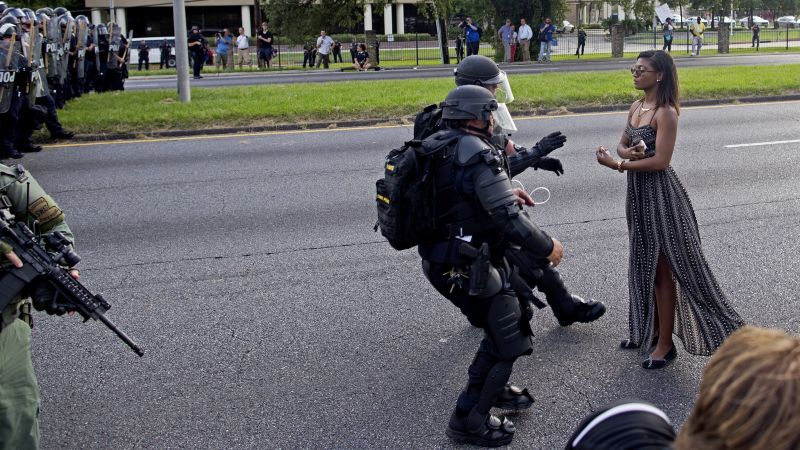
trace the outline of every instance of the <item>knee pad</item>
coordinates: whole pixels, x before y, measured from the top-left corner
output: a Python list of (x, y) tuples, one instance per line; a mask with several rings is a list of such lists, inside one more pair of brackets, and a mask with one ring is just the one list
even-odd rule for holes
[(505, 360), (513, 360), (519, 356), (532, 353), (532, 347), (531, 336), (522, 325), (523, 318), (519, 302), (516, 297), (502, 292), (492, 299), (487, 317), (487, 332), (492, 340), (499, 357)]

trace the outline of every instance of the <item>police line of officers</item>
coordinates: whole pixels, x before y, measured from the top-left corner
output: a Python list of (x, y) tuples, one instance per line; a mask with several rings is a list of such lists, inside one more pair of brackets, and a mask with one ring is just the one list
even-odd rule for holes
[(26, 8), (13, 8), (0, 1), (0, 138), (0, 158), (20, 158), (23, 152), (38, 151), (42, 148), (31, 142), (32, 132), (45, 125), (53, 139), (70, 139), (74, 134), (64, 130), (58, 120), (56, 109), (64, 107), (66, 101), (92, 90), (98, 92), (123, 89), (127, 52), (127, 42), (118, 24), (91, 24), (86, 16), (80, 15), (74, 18), (66, 8), (42, 8), (36, 11)]

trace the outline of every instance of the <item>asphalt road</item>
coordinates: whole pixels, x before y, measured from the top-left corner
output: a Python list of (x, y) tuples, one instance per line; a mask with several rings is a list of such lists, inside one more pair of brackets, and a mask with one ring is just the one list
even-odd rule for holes
[[(394, 68), (376, 72), (363, 72), (328, 70), (323, 69), (311, 71), (296, 70), (276, 72), (221, 74), (205, 74), (203, 79), (190, 81), (192, 87), (215, 87), (308, 82), (331, 82), (361, 80), (377, 80), (419, 78), (453, 77), (453, 65), (450, 66), (422, 66), (418, 68)], [(626, 70), (632, 62), (627, 57), (618, 60), (590, 61), (567, 61), (548, 64), (524, 64), (502, 65), (503, 70), (510, 74), (525, 74), (552, 72), (595, 71)], [(683, 67), (791, 64), (800, 64), (800, 53), (765, 53), (757, 55), (733, 55), (714, 57), (680, 58), (678, 65)], [(176, 89), (176, 76), (147, 76), (129, 78), (124, 85), (127, 90)], [(675, 55), (682, 55), (680, 51), (676, 50)]]
[[(26, 156), (24, 162), (62, 206), (78, 240), (83, 280), (114, 306), (107, 315), (139, 342), (147, 354), (139, 359), (98, 322), (82, 324), (77, 317), (36, 316), (33, 351), (42, 394), (41, 425), (43, 448), (453, 448), (443, 431), (481, 335), (424, 281), (415, 251), (396, 252), (374, 232), (374, 186), (386, 152), (411, 135), (406, 127), (368, 128), (57, 147)], [(617, 349), (618, 341), (627, 336), (627, 236), (624, 215), (625, 176), (595, 164), (592, 149), (599, 144), (614, 147), (625, 125), (624, 113), (519, 119), (517, 142), (530, 144), (546, 132), (561, 129), (569, 136), (568, 145), (556, 154), (566, 166), (566, 175), (530, 172), (518, 177), (527, 187), (546, 186), (553, 192), (550, 202), (533, 210), (534, 221), (564, 243), (567, 253), (560, 269), (572, 291), (608, 302), (608, 314), (594, 324), (560, 328), (548, 309), (534, 316), (534, 354), (517, 362), (512, 381), (529, 388), (537, 400), (532, 409), (512, 416), (518, 427), (513, 448), (558, 449), (584, 416), (618, 397), (638, 397), (662, 407), (678, 426), (687, 418), (707, 358), (687, 355), (679, 344), (679, 358), (666, 370), (653, 372), (640, 369), (641, 355)], [(707, 257), (731, 303), (749, 323), (800, 332), (797, 294), (800, 242), (800, 102), (684, 109), (673, 164), (693, 200)]]

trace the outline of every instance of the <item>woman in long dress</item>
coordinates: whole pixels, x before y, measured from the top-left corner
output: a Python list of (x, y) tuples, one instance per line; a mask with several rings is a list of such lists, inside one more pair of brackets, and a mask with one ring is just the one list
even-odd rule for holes
[(631, 70), (635, 89), (644, 91), (644, 98), (633, 103), (630, 108), (627, 125), (616, 150), (622, 160), (615, 160), (605, 148), (599, 147), (595, 154), (600, 164), (627, 174), (628, 183), (626, 205), (630, 249), (629, 264), (629, 338), (621, 342), (621, 348), (632, 349), (639, 348), (642, 353), (651, 352), (642, 365), (646, 369), (664, 368), (677, 354), (672, 338), (673, 333), (681, 340), (687, 352), (698, 355), (710, 355), (735, 330), (745, 323), (730, 306), (710, 269), (703, 253), (696, 219), (689, 197), (670, 164), (676, 140), (679, 111), (679, 83), (672, 57), (664, 51), (649, 51), (641, 53)]

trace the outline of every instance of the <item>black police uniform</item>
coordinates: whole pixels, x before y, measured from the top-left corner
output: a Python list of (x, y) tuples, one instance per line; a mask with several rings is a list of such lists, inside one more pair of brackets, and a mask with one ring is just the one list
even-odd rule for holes
[[(529, 255), (522, 249), (511, 246), (508, 255), (511, 263), (518, 268), (518, 275), (511, 280), (517, 294), (530, 300), (539, 307), (543, 306), (533, 294), (530, 288), (537, 288), (545, 297), (560, 325), (567, 326), (575, 322), (590, 322), (602, 316), (606, 307), (600, 302), (592, 300), (587, 301), (570, 293), (557, 270), (538, 260), (535, 256)], [(513, 177), (521, 173), (529, 167), (563, 173), (563, 168), (558, 160), (547, 156), (552, 151), (562, 146), (566, 138), (559, 132), (548, 135), (531, 148), (514, 145), (516, 153), (507, 158), (509, 176)], [(485, 86), (487, 80), (497, 82), (500, 71), (496, 64), (486, 57), (476, 55), (465, 58), (456, 68), (456, 84)], [(431, 104), (415, 118), (414, 133), (415, 139), (423, 139), (433, 132), (442, 129), (442, 110)], [(504, 152), (508, 139), (506, 135), (498, 132), (491, 137), (493, 144)]]
[[(455, 439), (483, 445), (501, 445), (510, 441), (514, 431), (513, 424), (489, 415), (489, 410), (508, 393), (508, 382), (514, 362), (518, 357), (531, 353), (530, 309), (525, 302), (521, 303), (511, 285), (513, 269), (504, 258), (506, 248), (511, 242), (545, 261), (555, 245), (549, 236), (537, 228), (517, 203), (513, 192), (503, 151), (486, 138), (476, 136), (460, 130), (442, 130), (424, 141), (423, 145), (428, 152), (444, 145), (443, 159), (438, 162), (435, 174), (435, 203), (448, 211), (438, 215), (440, 225), (435, 233), (437, 241), (418, 245), (425, 275), (433, 286), (463, 312), (471, 323), (484, 329), (486, 334), (468, 371), (469, 379), (466, 387), (459, 397), (448, 428), (448, 435)], [(472, 259), (476, 249), (489, 248), (487, 260)], [(485, 271), (473, 269), (473, 264), (483, 265)]]

